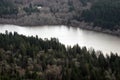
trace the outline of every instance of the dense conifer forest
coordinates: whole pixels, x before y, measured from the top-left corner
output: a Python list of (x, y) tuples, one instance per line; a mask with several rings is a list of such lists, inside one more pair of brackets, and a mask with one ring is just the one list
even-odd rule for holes
[(5, 17), (7, 15), (17, 15), (18, 11), (18, 10), (14, 3), (12, 2), (14, 1), (6, 0), (0, 0), (0, 17)]
[(83, 11), (83, 16), (85, 21), (89, 22), (93, 22), (94, 24), (94, 26), (98, 26), (104, 28), (102, 29), (106, 29), (115, 30), (120, 29), (119, 25), (120, 27), (120, 0), (97, 0), (97, 1), (92, 4), (94, 5), (92, 5), (90, 10), (87, 10)]
[(4, 34), (0, 33), (0, 80), (120, 80), (120, 56), (119, 56), (116, 54), (111, 53), (108, 57), (108, 55), (104, 56), (102, 52), (95, 52), (93, 49), (89, 50), (88, 51), (86, 47), (81, 47), (78, 45), (71, 47), (70, 46), (66, 47), (62, 44), (60, 43), (58, 39), (54, 38), (49, 39), (51, 40), (38, 38), (38, 36), (35, 37), (31, 36), (25, 37), (27, 36), (17, 34), (16, 32), (12, 33), (10, 32), (9, 34), (6, 30), (6, 34)]

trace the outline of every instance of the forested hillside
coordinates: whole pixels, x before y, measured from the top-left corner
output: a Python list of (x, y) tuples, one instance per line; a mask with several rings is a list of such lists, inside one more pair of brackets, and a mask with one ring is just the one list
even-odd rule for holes
[(16, 6), (15, 5), (12, 0), (0, 0), (0, 17), (4, 17), (8, 15), (14, 15), (12, 14), (17, 15), (18, 11)]
[(94, 30), (108, 33), (118, 35), (120, 36), (120, 0), (1, 0), (0, 5), (0, 23), (3, 24), (10, 24), (30, 26), (34, 26), (49, 25), (65, 25), (69, 26), (78, 27), (86, 29)]
[[(0, 19), (1, 17), (0, 23), (4, 22), (9, 23), (11, 23), (21, 25), (40, 25), (53, 24), (60, 25), (58, 24), (69, 25), (73, 25), (71, 24), (75, 25), (79, 23), (80, 19), (79, 19), (81, 16), (82, 10), (90, 8), (92, 0), (1, 0), (1, 4), (5, 5), (0, 8), (4, 8), (0, 10), (2, 11), (1, 14)], [(7, 18), (11, 16), (11, 14), (13, 14), (17, 15), (15, 19), (12, 19), (12, 16), (11, 19), (9, 19)], [(11, 11), (10, 13), (9, 15), (9, 11)], [(5, 15), (5, 16), (3, 16), (1, 15)], [(12, 7), (15, 6), (14, 8)], [(5, 7), (5, 12), (4, 10)], [(4, 14), (8, 14), (6, 15)], [(42, 8), (39, 8), (40, 7)]]
[[(104, 56), (102, 52), (93, 50), (93, 49), (88, 50), (86, 47), (81, 47), (78, 45), (65, 47), (65, 45), (61, 44), (58, 39), (54, 38), (49, 39), (51, 40), (46, 39), (42, 39), (37, 36), (36, 37), (30, 36), (27, 37), (23, 35), (20, 35), (16, 32), (12, 33), (7, 31), (6, 32), (5, 34), (0, 33), (0, 80), (120, 80), (120, 58), (117, 54), (113, 53)], [(77, 26), (83, 28), (88, 29), (115, 34), (120, 36), (120, 0), (0, 0), (0, 23), (3, 24), (7, 24), (26, 25), (30, 26), (47, 25), (60, 25)]]
[(119, 25), (120, 27), (120, 0), (98, 0), (94, 3), (93, 4), (90, 10), (86, 10), (83, 12), (83, 16), (85, 20), (85, 21), (89, 22), (93, 22), (94, 24), (94, 26), (98, 26), (103, 28), (106, 29), (115, 30), (120, 29)]
[(47, 39), (43, 40), (37, 37), (26, 37), (22, 35), (19, 35), (15, 32), (14, 34), (6, 32), (6, 34), (0, 34), (0, 80), (120, 80), (120, 57), (116, 54), (111, 53), (111, 55), (109, 56), (103, 56), (102, 52), (96, 52), (93, 50), (87, 50), (86, 47), (84, 47), (82, 48), (77, 45), (76, 45), (73, 47), (69, 47), (65, 48), (65, 46), (63, 44), (59, 43), (58, 39), (52, 38), (49, 40)]

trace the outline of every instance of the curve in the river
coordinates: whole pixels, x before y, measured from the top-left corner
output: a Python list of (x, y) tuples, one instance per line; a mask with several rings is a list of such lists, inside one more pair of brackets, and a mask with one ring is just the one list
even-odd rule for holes
[(63, 26), (43, 26), (39, 27), (41, 26), (35, 27), (23, 27), (12, 25), (0, 25), (0, 33), (5, 33), (6, 29), (7, 30), (10, 32), (14, 32), (15, 31), (19, 33), (19, 34), (23, 34), (27, 36), (31, 36), (31, 35), (35, 36), (38, 35), (38, 37), (43, 38), (48, 38), (48, 39), (52, 37), (58, 38), (60, 42), (66, 45), (66, 46), (69, 45), (74, 46), (72, 45), (79, 44), (81, 46), (87, 46), (88, 48), (92, 47), (96, 50), (100, 50), (104, 53), (108, 53), (112, 52), (116, 53), (116, 51), (119, 55), (120, 51), (120, 37), (115, 36), (111, 35), (98, 32), (85, 30), (78, 28), (69, 27)]

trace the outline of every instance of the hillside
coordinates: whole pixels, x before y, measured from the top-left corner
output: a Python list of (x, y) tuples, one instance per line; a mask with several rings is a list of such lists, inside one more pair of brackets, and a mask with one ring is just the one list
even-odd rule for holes
[[(78, 0), (59, 0), (61, 1), (55, 0), (22, 0), (24, 1), (20, 0), (15, 0), (13, 1), (14, 3), (17, 7), (18, 12), (16, 17), (14, 20), (12, 17), (8, 19), (4, 18), (4, 15), (8, 16), (5, 14), (4, 13), (2, 17), (1, 15), (1, 20), (0, 20), (2, 24), (2, 20), (4, 24), (5, 20), (7, 24), (8, 23), (11, 23), (23, 25), (37, 25), (54, 24), (61, 24), (66, 25), (71, 23), (71, 21), (75, 21), (75, 22), (77, 21), (72, 18), (77, 17), (77, 14), (81, 13), (80, 7), (81, 9), (82, 3)], [(40, 9), (38, 8), (41, 7)], [(11, 16), (10, 14), (9, 16)]]
[(90, 10), (85, 10), (83, 13), (84, 20), (88, 22), (93, 22), (94, 24), (93, 23), (94, 28), (95, 26), (99, 26), (104, 29), (106, 29), (115, 30), (120, 29), (120, 14), (119, 16), (120, 12), (120, 9), (119, 11), (120, 7), (120, 0), (99, 0), (101, 1), (96, 1), (92, 6)]
[(76, 27), (98, 31), (112, 34), (120, 36), (120, 26), (119, 28), (120, 22), (120, 15), (119, 17), (120, 11), (120, 0), (11, 0), (13, 1), (5, 0), (1, 0), (2, 2), (0, 3), (5, 5), (3, 6), (0, 5), (1, 10), (0, 11), (0, 23), (3, 24), (10, 24), (30, 26), (47, 25), (64, 25)]
[(120, 80), (120, 57), (116, 54), (111, 53), (111, 55), (109, 55), (103, 56), (102, 52), (95, 52), (92, 48), (91, 50), (87, 50), (86, 47), (84, 47), (82, 48), (77, 45), (73, 46), (75, 47), (70, 47), (70, 46), (66, 48), (65, 47), (63, 44), (59, 43), (58, 39), (52, 38), (49, 40), (45, 39), (45, 40), (40, 39), (36, 36), (37, 37), (26, 37), (23, 35), (19, 35), (15, 32), (14, 34), (6, 32), (6, 34), (0, 34), (0, 80)]

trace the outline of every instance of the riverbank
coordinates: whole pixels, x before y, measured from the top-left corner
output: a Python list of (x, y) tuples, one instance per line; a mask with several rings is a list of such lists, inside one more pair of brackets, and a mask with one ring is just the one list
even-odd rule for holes
[(75, 20), (71, 20), (71, 21), (68, 25), (68, 22), (63, 20), (64, 21), (60, 20), (62, 21), (56, 19), (56, 21), (54, 20), (55, 21), (51, 21), (47, 22), (49, 21), (43, 22), (39, 22), (35, 20), (32, 21), (28, 20), (30, 21), (23, 19), (25, 18), (15, 19), (4, 19), (0, 18), (0, 24), (9, 24), (23, 26), (29, 26), (30, 27), (37, 26), (52, 25), (63, 25), (75, 27), (78, 27), (82, 29), (90, 30), (104, 33), (114, 35), (120, 37), (120, 29), (112, 31), (107, 29), (103, 29), (100, 27), (93, 27), (93, 25), (89, 23), (83, 22), (85, 21), (79, 22)]
[(88, 25), (86, 26), (82, 27), (84, 26), (80, 27), (81, 28), (87, 30), (89, 30), (99, 32), (112, 35), (120, 37), (120, 29), (111, 31), (112, 30), (107, 29), (103, 29), (100, 27), (95, 27)]
[(27, 26), (27, 27), (25, 26), (21, 27), (23, 26), (11, 25), (0, 25), (0, 33), (5, 33), (6, 30), (8, 30), (8, 32), (13, 32), (11, 33), (18, 32), (16, 33), (21, 34), (27, 36), (32, 36), (36, 37), (37, 34), (38, 38), (47, 39), (45, 38), (51, 39), (51, 37), (54, 38), (60, 39), (58, 40), (67, 47), (67, 46), (71, 46), (71, 47), (75, 45), (76, 44), (80, 45), (81, 47), (86, 46), (87, 46), (88, 49), (92, 47), (93, 48), (97, 51), (98, 50), (102, 51), (104, 54), (113, 52), (116, 53), (120, 53), (120, 37), (115, 36), (111, 35), (98, 32), (94, 31), (86, 30), (76, 27), (71, 27), (62, 25), (56, 26), (37, 26), (31, 27)]

